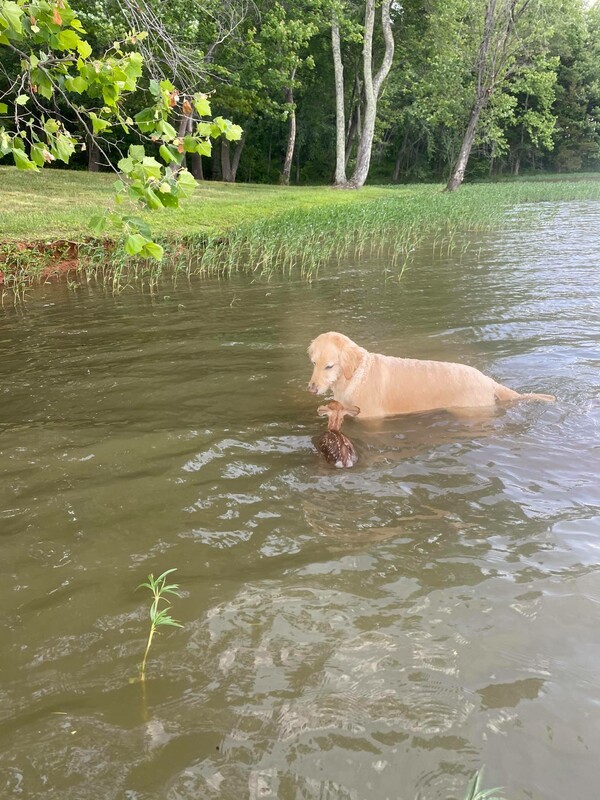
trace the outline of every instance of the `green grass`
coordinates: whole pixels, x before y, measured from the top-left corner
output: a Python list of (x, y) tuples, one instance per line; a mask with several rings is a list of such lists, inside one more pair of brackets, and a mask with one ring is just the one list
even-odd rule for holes
[[(469, 184), (448, 195), (441, 185), (369, 186), (359, 191), (345, 191), (324, 187), (289, 187), (201, 182), (195, 194), (178, 209), (146, 213), (157, 239), (164, 245), (167, 256), (161, 263), (127, 258), (119, 246), (108, 248), (100, 241), (91, 239), (87, 225), (90, 216), (111, 204), (113, 175), (55, 170), (24, 174), (13, 168), (0, 168), (3, 204), (0, 213), (0, 255), (7, 285), (20, 290), (61, 256), (44, 248), (44, 243), (60, 240), (79, 242), (80, 267), (116, 289), (134, 283), (155, 286), (167, 268), (173, 275), (224, 274), (241, 271), (262, 275), (298, 270), (306, 276), (313, 276), (323, 264), (353, 255), (385, 253), (389, 268), (401, 275), (413, 252), (427, 239), (433, 248), (452, 250), (457, 233), (502, 227), (508, 210), (526, 203), (600, 200), (600, 176), (567, 176)], [(521, 211), (524, 222), (529, 217)]]
[[(360, 206), (378, 200), (419, 202), (421, 216), (425, 221), (430, 212), (429, 205), (443, 203), (451, 216), (472, 212), (477, 206), (485, 219), (514, 203), (582, 199), (600, 199), (600, 176), (567, 176), (563, 178), (555, 175), (539, 178), (466, 185), (453, 195), (442, 194), (442, 185), (428, 184), (401, 186), (368, 186), (359, 191), (341, 191), (326, 187), (285, 187), (266, 185), (201, 182), (195, 195), (178, 210), (167, 210), (146, 215), (157, 233), (169, 237), (222, 234), (234, 227), (291, 211), (297, 212)], [(0, 182), (2, 201), (0, 212), (0, 242), (24, 242), (61, 239), (80, 240), (89, 237), (88, 221), (91, 215), (104, 209), (111, 202), (114, 174), (45, 169), (37, 173), (19, 171), (11, 167), (0, 167)]]
[[(114, 174), (48, 169), (36, 173), (19, 171), (10, 167), (0, 167), (0, 182), (2, 201), (0, 212), (0, 238), (2, 242), (53, 240), (63, 238), (80, 240), (90, 235), (88, 224), (90, 217), (111, 203)], [(207, 181), (199, 184), (196, 194), (179, 209), (146, 214), (156, 232), (168, 236), (222, 233), (233, 226), (258, 219), (290, 209), (310, 209), (320, 205), (345, 205), (386, 196), (391, 190), (386, 187), (367, 187), (361, 193), (336, 191), (328, 187), (284, 187), (265, 185), (216, 183)]]

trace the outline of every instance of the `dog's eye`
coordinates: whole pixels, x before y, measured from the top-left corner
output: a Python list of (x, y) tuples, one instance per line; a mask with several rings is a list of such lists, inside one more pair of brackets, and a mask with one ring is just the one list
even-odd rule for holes
[(334, 364), (329, 364), (331, 365), (328, 365), (324, 368), (328, 370), (333, 368)]

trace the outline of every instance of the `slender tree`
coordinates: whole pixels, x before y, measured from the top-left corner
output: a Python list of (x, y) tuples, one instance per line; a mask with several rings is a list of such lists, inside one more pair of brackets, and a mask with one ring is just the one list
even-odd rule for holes
[(371, 159), (377, 111), (377, 103), (384, 83), (392, 66), (394, 51), (394, 42), (390, 12), (392, 0), (382, 0), (381, 9), (381, 25), (385, 48), (381, 64), (377, 72), (373, 75), (373, 42), (375, 18), (375, 0), (365, 0), (365, 15), (363, 41), (363, 63), (364, 113), (358, 146), (355, 168), (352, 177), (345, 183), (345, 188), (359, 188), (363, 186), (367, 178)]
[(338, 186), (346, 185), (346, 141), (344, 95), (344, 72), (342, 59), (339, 23), (337, 12), (333, 13), (331, 30), (335, 83), (336, 121), (336, 160), (334, 184)]
[(525, 63), (531, 60), (536, 53), (544, 51), (552, 28), (544, 17), (551, 9), (552, 3), (532, 0), (485, 0), (483, 22), (474, 65), (474, 99), (458, 156), (447, 185), (447, 191), (455, 191), (463, 181), (479, 123), (483, 111), (498, 88)]

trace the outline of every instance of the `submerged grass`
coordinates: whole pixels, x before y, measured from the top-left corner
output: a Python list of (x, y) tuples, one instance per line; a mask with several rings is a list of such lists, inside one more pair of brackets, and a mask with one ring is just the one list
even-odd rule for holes
[[(86, 223), (91, 212), (108, 201), (110, 176), (51, 171), (36, 176), (35, 192), (26, 192), (27, 184), (16, 170), (0, 169), (0, 180), (8, 176), (13, 183), (0, 216), (4, 243), (0, 245), (0, 266), (5, 272), (4, 290), (21, 297), (32, 277), (48, 275), (48, 253), (40, 243), (45, 237), (56, 243), (69, 225), (69, 246), (77, 245), (76, 262), (81, 278), (98, 281), (114, 292), (132, 284), (155, 288), (166, 273), (175, 279), (197, 275), (226, 275), (243, 272), (267, 278), (276, 273), (297, 273), (311, 279), (325, 263), (333, 263), (351, 255), (358, 260), (380, 254), (387, 257), (389, 274), (401, 276), (413, 253), (427, 238), (434, 250), (452, 251), (458, 233), (500, 228), (510, 216), (506, 212), (518, 206), (518, 217), (527, 221), (526, 204), (600, 200), (600, 177), (555, 178), (470, 184), (449, 195), (440, 185), (374, 186), (358, 191), (344, 191), (323, 187), (281, 187), (201, 183), (193, 199), (180, 209), (155, 213), (149, 218), (168, 256), (160, 264), (126, 257), (115, 241), (87, 239)], [(31, 208), (38, 207), (37, 223), (25, 231)], [(41, 203), (49, 212), (41, 214)]]

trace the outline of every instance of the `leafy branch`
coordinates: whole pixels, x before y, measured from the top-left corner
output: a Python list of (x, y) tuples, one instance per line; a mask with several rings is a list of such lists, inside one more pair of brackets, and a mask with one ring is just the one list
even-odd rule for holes
[[(185, 152), (209, 156), (212, 148), (211, 140), (222, 136), (231, 141), (241, 138), (242, 128), (221, 117), (211, 118), (211, 106), (207, 93), (182, 94), (169, 80), (151, 80), (146, 88), (141, 85), (145, 59), (136, 48), (147, 37), (145, 32), (131, 31), (100, 56), (94, 57), (83, 26), (66, 0), (0, 0), (0, 48), (6, 47), (19, 62), (19, 73), (0, 97), (0, 157), (10, 155), (18, 169), (35, 171), (57, 160), (68, 164), (76, 149), (85, 150), (88, 141), (97, 145), (108, 165), (113, 164), (99, 142), (108, 143), (107, 136), (118, 130), (125, 134), (134, 134), (143, 144), (133, 145), (117, 164), (118, 179), (114, 183), (116, 207), (94, 216), (91, 221), (91, 230), (98, 235), (110, 224), (126, 233), (124, 248), (129, 255), (161, 260), (164, 249), (153, 240), (150, 226), (136, 214), (118, 208), (127, 200), (142, 211), (176, 207), (193, 193), (196, 185), (193, 176), (181, 166)], [(127, 112), (125, 103), (143, 91), (152, 101), (132, 117)], [(71, 130), (72, 120), (59, 111), (63, 106), (83, 129), (85, 139), (78, 132)], [(179, 130), (174, 127), (170, 120), (179, 116)], [(157, 150), (161, 161), (151, 154)]]

